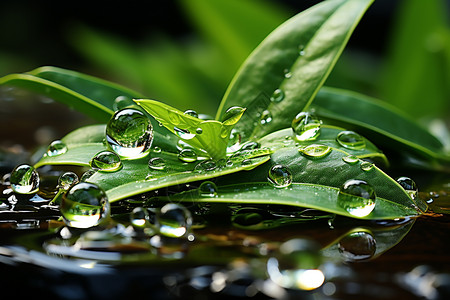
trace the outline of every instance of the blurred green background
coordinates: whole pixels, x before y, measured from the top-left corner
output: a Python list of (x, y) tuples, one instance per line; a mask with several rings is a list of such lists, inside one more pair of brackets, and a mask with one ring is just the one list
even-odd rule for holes
[[(278, 25), (290, 17), (320, 1), (218, 0), (178, 0), (174, 1), (121, 2), (117, 1), (78, 1), (73, 3), (44, 1), (1, 1), (0, 6), (0, 76), (18, 72), (25, 72), (43, 65), (52, 65), (75, 70), (117, 82), (141, 92), (148, 97), (168, 103), (181, 109), (193, 108), (202, 113), (213, 115), (229, 82), (240, 65), (259, 42)], [(376, 0), (359, 25), (326, 85), (354, 90), (389, 101), (421, 121), (429, 123), (433, 118), (450, 119), (450, 33), (448, 24), (449, 0)], [(434, 126), (442, 128), (442, 122)]]

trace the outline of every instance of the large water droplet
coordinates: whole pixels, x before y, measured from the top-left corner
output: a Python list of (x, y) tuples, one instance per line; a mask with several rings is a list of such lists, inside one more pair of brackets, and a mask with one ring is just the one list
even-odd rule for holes
[(134, 159), (142, 157), (148, 154), (153, 140), (153, 128), (149, 118), (140, 111), (133, 109), (124, 109), (115, 113), (108, 123), (106, 129), (106, 139), (111, 149), (121, 157), (127, 159)]
[(58, 188), (63, 188), (61, 189), (67, 190), (72, 186), (79, 182), (79, 179), (77, 175), (73, 172), (69, 172), (66, 172), (59, 177), (58, 180)]
[(349, 213), (354, 216), (359, 217), (364, 217), (368, 215), (372, 212), (375, 207), (375, 203), (376, 195), (374, 189), (366, 182), (362, 180), (351, 179), (346, 181), (342, 186), (339, 191), (338, 198), (338, 205), (344, 209)]
[(195, 151), (193, 149), (189, 148), (184, 148), (186, 149), (182, 149), (178, 155), (178, 157), (181, 161), (189, 163), (194, 162), (197, 160), (197, 155)]
[(342, 157), (342, 160), (347, 163), (351, 165), (353, 165), (359, 162), (359, 158), (355, 156), (351, 155), (347, 155), (349, 156)]
[(312, 158), (320, 158), (324, 157), (329, 154), (332, 150), (329, 146), (317, 144), (313, 144), (305, 147), (300, 150), (305, 156)]
[(418, 189), (416, 184), (411, 178), (407, 177), (399, 177), (396, 181), (401, 185), (413, 200), (417, 198), (418, 193)]
[(185, 114), (193, 117), (198, 118), (198, 113), (195, 111), (190, 109), (188, 110), (187, 110), (183, 113)]
[(187, 235), (189, 232), (192, 225), (192, 217), (190, 212), (184, 207), (180, 205), (172, 203), (170, 203), (163, 206), (160, 211), (158, 215), (159, 230), (160, 234), (168, 237), (179, 238)]
[(365, 148), (365, 142), (364, 138), (355, 132), (351, 131), (343, 131), (338, 134), (336, 139), (339, 144), (344, 147), (350, 149), (355, 150), (359, 150)]
[(14, 192), (21, 194), (32, 194), (37, 192), (39, 188), (39, 181), (40, 183), (39, 175), (35, 169), (29, 165), (23, 164), (18, 166), (11, 172), (10, 179), (11, 188), (12, 188)]
[(292, 175), (290, 171), (286, 166), (280, 165), (273, 165), (269, 171), (268, 176), (268, 180), (277, 188), (284, 188), (290, 186), (292, 183)]
[(160, 157), (153, 157), (155, 158), (151, 158), (148, 163), (149, 168), (155, 170), (161, 170), (165, 169), (166, 164), (164, 159)]
[(119, 156), (115, 153), (110, 151), (105, 150), (98, 153), (91, 159), (90, 164), (91, 168), (94, 170), (104, 172), (114, 172), (120, 170), (122, 167), (122, 163)]
[(291, 128), (292, 128), (296, 136), (296, 140), (303, 141), (314, 140), (319, 136), (320, 132), (321, 121), (313, 115), (307, 112), (301, 112), (294, 118), (291, 124)]
[(244, 108), (237, 106), (233, 106), (229, 108), (228, 108), (224, 114), (222, 118), (222, 123), (225, 125), (235, 125), (240, 119), (245, 111), (245, 108)]
[(360, 165), (360, 167), (363, 171), (367, 172), (372, 170), (374, 168), (374, 164), (370, 162), (366, 161), (362, 161)]
[(280, 89), (276, 89), (272, 94), (270, 98), (270, 101), (277, 103), (282, 101), (285, 97), (285, 93)]
[(108, 218), (110, 213), (110, 206), (106, 195), (103, 190), (96, 185), (91, 183), (82, 182), (75, 185), (63, 196), (60, 206), (61, 213), (66, 224), (71, 227), (82, 228), (89, 228), (100, 224), (104, 220)]
[(206, 182), (201, 183), (198, 189), (199, 195), (200, 197), (209, 198), (213, 198), (218, 196), (217, 189), (217, 187), (213, 182), (209, 181), (204, 181)]
[(273, 121), (272, 120), (272, 115), (269, 110), (264, 110), (261, 115), (260, 122), (261, 125), (266, 125)]
[(376, 241), (374, 237), (369, 232), (363, 231), (353, 232), (344, 237), (339, 241), (338, 246), (339, 251), (343, 256), (345, 261), (360, 261), (369, 259), (373, 257), (376, 252)]
[(55, 140), (57, 141), (53, 141), (49, 146), (46, 153), (47, 156), (51, 156), (51, 157), (60, 155), (65, 153), (68, 149), (65, 143), (59, 140)]
[(187, 140), (189, 140), (195, 137), (195, 133), (191, 133), (188, 129), (182, 129), (175, 126), (174, 129), (176, 135), (181, 138)]

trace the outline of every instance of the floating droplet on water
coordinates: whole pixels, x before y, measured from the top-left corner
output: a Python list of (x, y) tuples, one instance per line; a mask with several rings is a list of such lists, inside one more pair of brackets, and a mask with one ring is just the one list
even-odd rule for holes
[(158, 215), (159, 230), (160, 234), (168, 237), (179, 238), (187, 235), (192, 225), (192, 217), (190, 212), (184, 207), (180, 205), (172, 203), (170, 203), (163, 206), (160, 211)]
[(217, 189), (217, 187), (213, 182), (209, 181), (204, 181), (206, 182), (201, 183), (198, 189), (199, 195), (200, 197), (209, 198), (213, 198), (218, 196)]
[(116, 97), (113, 103), (113, 110), (116, 111), (126, 108), (126, 107), (131, 105), (134, 104), (130, 97), (124, 96), (119, 96), (117, 97)]
[(346, 261), (360, 261), (369, 259), (373, 257), (376, 252), (376, 241), (374, 237), (368, 232), (362, 231), (357, 232), (353, 232), (344, 237), (339, 241), (338, 246), (339, 251), (342, 255)]
[(184, 148), (186, 149), (182, 149), (178, 155), (178, 157), (181, 161), (189, 163), (194, 162), (197, 160), (197, 155), (195, 151), (193, 149), (189, 148)]
[(55, 140), (57, 141), (53, 141), (49, 146), (46, 153), (47, 156), (51, 156), (51, 157), (60, 155), (65, 153), (68, 149), (65, 143), (60, 140)]
[(237, 106), (233, 106), (229, 108), (228, 108), (224, 114), (222, 118), (222, 123), (225, 125), (235, 125), (240, 119), (245, 111), (245, 108), (244, 108)]
[(182, 129), (175, 126), (174, 128), (175, 134), (179, 137), (183, 139), (189, 140), (195, 137), (195, 133), (191, 133), (188, 129)]
[(142, 207), (137, 207), (135, 208), (134, 208), (130, 215), (130, 221), (133, 226), (139, 228), (145, 228), (148, 223), (149, 214), (147, 209)]
[(268, 176), (268, 180), (277, 188), (284, 188), (290, 186), (292, 183), (292, 175), (290, 171), (286, 166), (280, 165), (274, 165), (269, 171)]
[(291, 127), (295, 134), (297, 140), (302, 141), (314, 140), (319, 136), (320, 132), (321, 121), (313, 115), (307, 112), (301, 112), (294, 118), (291, 124)]
[(193, 117), (198, 118), (198, 113), (196, 111), (192, 110), (188, 109), (190, 110), (187, 110), (183, 113), (185, 114)]
[(148, 154), (153, 140), (153, 128), (149, 118), (140, 111), (130, 108), (121, 110), (115, 113), (107, 124), (106, 131), (106, 139), (111, 149), (119, 155), (120, 157), (128, 159), (134, 159), (143, 157)]
[(160, 157), (153, 157), (155, 158), (151, 158), (148, 163), (149, 168), (155, 170), (161, 170), (165, 169), (166, 164), (164, 159)]
[(280, 102), (284, 99), (285, 95), (285, 93), (280, 89), (276, 89), (272, 94), (270, 98), (270, 101), (277, 103)]
[(375, 207), (375, 203), (376, 195), (374, 189), (366, 182), (362, 180), (351, 179), (346, 181), (342, 186), (339, 191), (338, 198), (338, 205), (344, 209), (349, 213), (354, 216), (359, 217), (364, 217), (368, 215), (372, 212)]
[(32, 194), (37, 192), (39, 188), (39, 184), (40, 180), (39, 175), (35, 169), (29, 165), (23, 164), (18, 166), (11, 172), (10, 179), (10, 185), (14, 192), (21, 194)]
[(63, 196), (60, 206), (61, 213), (66, 224), (71, 227), (82, 228), (89, 228), (100, 224), (104, 220), (109, 217), (110, 211), (109, 202), (105, 193), (105, 192), (96, 185), (91, 183), (82, 182), (75, 185)]
[(272, 115), (269, 110), (264, 110), (261, 115), (261, 117), (260, 121), (261, 125), (265, 125), (269, 124), (272, 120)]
[(357, 163), (359, 162), (359, 158), (353, 155), (347, 155), (349, 156), (342, 157), (342, 160), (347, 163), (352, 165)]
[(63, 188), (61, 189), (67, 190), (72, 186), (79, 182), (79, 179), (77, 175), (73, 172), (65, 172), (65, 173), (61, 175), (58, 179), (58, 188)]
[(418, 193), (418, 189), (416, 184), (411, 178), (407, 177), (399, 177), (396, 181), (398, 182), (409, 195), (413, 200), (417, 198)]
[(94, 170), (104, 172), (114, 172), (120, 170), (122, 167), (122, 163), (119, 156), (115, 153), (110, 151), (105, 150), (98, 153), (91, 159), (90, 164), (91, 168)]
[(349, 149), (356, 150), (364, 149), (365, 147), (365, 142), (364, 138), (355, 132), (351, 131), (343, 131), (338, 134), (336, 139), (339, 144), (344, 147)]
[(374, 168), (374, 164), (370, 162), (366, 161), (362, 161), (360, 167), (363, 171), (367, 172), (373, 169)]
[(324, 157), (329, 154), (332, 150), (329, 146), (317, 144), (312, 144), (301, 149), (300, 151), (306, 156), (312, 158), (320, 158)]

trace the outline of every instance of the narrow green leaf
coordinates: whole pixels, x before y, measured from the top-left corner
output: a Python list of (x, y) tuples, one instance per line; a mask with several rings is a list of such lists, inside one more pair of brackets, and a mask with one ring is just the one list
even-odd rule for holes
[[(282, 128), (281, 122), (286, 119), (291, 120), (299, 112), (307, 108), (329, 74), (355, 27), (372, 0), (332, 0), (322, 2), (290, 19), (275, 30), (256, 48), (242, 66), (230, 85), (215, 117), (219, 120), (227, 108), (236, 104), (249, 108), (236, 128), (246, 140), (250, 138), (259, 137)], [(272, 115), (270, 122), (260, 120), (268, 115)], [(271, 101), (270, 97), (279, 88), (281, 95), (275, 95)]]

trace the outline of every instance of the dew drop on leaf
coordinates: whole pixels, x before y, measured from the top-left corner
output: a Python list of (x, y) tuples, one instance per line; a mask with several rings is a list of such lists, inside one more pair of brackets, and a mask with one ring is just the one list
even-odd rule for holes
[(122, 167), (122, 163), (120, 158), (116, 153), (109, 151), (104, 150), (98, 153), (91, 159), (90, 164), (91, 168), (96, 171), (105, 172), (115, 172), (121, 169)]
[(184, 148), (186, 149), (183, 149), (179, 152), (178, 157), (181, 161), (189, 163), (194, 162), (197, 160), (197, 155), (195, 151), (193, 149), (189, 148)]
[(298, 141), (304, 141), (315, 140), (319, 136), (320, 132), (321, 122), (318, 118), (311, 114), (307, 112), (301, 112), (291, 121), (291, 127)]
[(370, 171), (374, 168), (374, 164), (370, 162), (366, 161), (362, 161), (364, 162), (361, 162), (360, 168), (364, 171), (366, 172)]
[(210, 159), (199, 162), (196, 166), (195, 165), (194, 171), (199, 172), (209, 172), (215, 170), (217, 167), (217, 165), (215, 161), (211, 159)]
[(260, 144), (256, 142), (252, 141), (247, 141), (249, 142), (246, 142), (241, 146), (240, 151), (252, 150), (256, 149), (260, 147)]
[(162, 149), (160, 147), (156, 146), (155, 146), (152, 148), (152, 152), (157, 153), (161, 153)]
[(342, 157), (342, 160), (347, 163), (351, 165), (353, 165), (359, 162), (359, 158), (353, 155), (350, 155)]
[(52, 157), (60, 155), (66, 153), (68, 149), (65, 143), (60, 140), (55, 140), (57, 141), (53, 141), (49, 146), (47, 150), (46, 155)]
[(320, 158), (324, 157), (329, 154), (332, 150), (329, 146), (318, 144), (313, 144), (305, 147), (300, 150), (304, 155), (310, 158)]
[(407, 177), (400, 177), (396, 180), (408, 194), (413, 200), (417, 198), (418, 193), (418, 189), (416, 184), (411, 178)]
[(368, 232), (364, 231), (350, 233), (341, 239), (338, 244), (338, 248), (345, 261), (350, 262), (361, 261), (369, 259), (373, 257), (376, 252), (376, 241), (372, 234)]
[(38, 192), (40, 180), (39, 175), (35, 169), (31, 166), (26, 164), (22, 164), (13, 169), (10, 176), (10, 185), (14, 192), (21, 194), (32, 194)]
[(305, 55), (305, 49), (304, 51), (305, 46), (303, 45), (299, 45), (298, 49), (299, 53), (300, 57), (301, 56)]
[(155, 170), (164, 170), (166, 165), (165, 161), (163, 158), (159, 157), (153, 157), (155, 158), (151, 158), (148, 163), (149, 168)]
[(285, 69), (284, 72), (284, 76), (287, 80), (288, 79), (292, 77), (292, 73), (288, 70), (290, 69)]
[(338, 134), (336, 139), (339, 144), (344, 147), (348, 149), (355, 150), (360, 150), (365, 148), (365, 141), (362, 136), (361, 137), (358, 133), (351, 131), (343, 131)]
[(280, 89), (275, 89), (270, 98), (270, 101), (277, 103), (282, 101), (285, 97), (285, 93)]
[(110, 213), (110, 204), (104, 191), (95, 184), (83, 182), (75, 185), (71, 188), (69, 190), (63, 197), (60, 204), (60, 211), (67, 226), (79, 228), (89, 228), (100, 224), (104, 220), (108, 218)]
[(58, 179), (58, 183), (57, 187), (62, 189), (67, 190), (72, 186), (79, 182), (79, 179), (76, 173), (68, 171), (70, 172), (66, 172), (59, 177)]
[(187, 110), (183, 113), (185, 114), (193, 117), (198, 118), (198, 113), (195, 111), (190, 109), (188, 110)]
[(185, 208), (185, 207), (178, 204), (170, 203), (163, 206), (157, 216), (159, 226), (159, 230), (160, 234), (167, 237), (178, 238), (186, 236), (189, 232), (192, 225), (192, 217), (190, 211)]
[(200, 197), (209, 198), (213, 198), (218, 196), (217, 187), (214, 182), (208, 181), (204, 181), (206, 182), (201, 183), (198, 189), (199, 195)]
[(245, 108), (244, 108), (237, 106), (232, 106), (226, 110), (222, 118), (222, 122), (223, 124), (228, 126), (231, 125), (235, 125), (240, 119), (245, 111)]
[(196, 134), (200, 135), (201, 134), (203, 133), (203, 129), (199, 127), (196, 129)]
[(362, 180), (350, 179), (345, 182), (341, 187), (339, 191), (338, 198), (338, 205), (352, 215), (356, 217), (364, 217), (368, 215), (372, 212), (375, 207), (375, 203), (376, 195), (374, 189), (366, 182)]
[(153, 139), (153, 127), (151, 124), (150, 119), (141, 112), (135, 109), (124, 109), (115, 113), (107, 124), (106, 131), (106, 139), (109, 145), (109, 147), (121, 157), (127, 159), (136, 159), (146, 156), (149, 152)]
[(174, 129), (176, 135), (182, 139), (189, 140), (195, 137), (195, 133), (191, 133), (188, 129), (182, 129), (178, 127), (175, 126)]
[(281, 165), (275, 165), (270, 168), (268, 175), (268, 178), (269, 182), (273, 184), (274, 187), (279, 188), (284, 188), (290, 186), (292, 183), (292, 174), (289, 169), (285, 166)]
[(113, 110), (116, 111), (123, 109), (133, 104), (133, 102), (129, 97), (125, 96), (120, 96), (116, 97), (113, 103)]
[(262, 125), (266, 125), (270, 123), (271, 121), (272, 123), (272, 115), (269, 110), (264, 110), (261, 115), (260, 124)]

